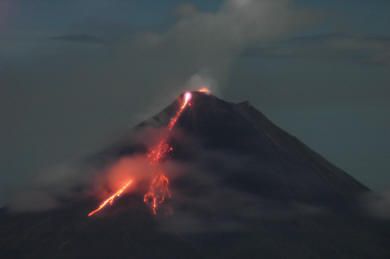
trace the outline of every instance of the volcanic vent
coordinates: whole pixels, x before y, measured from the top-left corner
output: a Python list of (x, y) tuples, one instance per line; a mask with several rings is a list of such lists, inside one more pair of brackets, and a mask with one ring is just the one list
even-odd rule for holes
[(389, 225), (358, 215), (357, 201), (368, 189), (274, 124), (247, 102), (237, 104), (224, 101), (204, 90), (180, 95), (175, 102), (154, 117), (141, 123), (125, 136), (109, 147), (85, 160), (88, 167), (100, 168), (120, 168), (119, 171), (134, 170), (132, 157), (138, 163), (145, 163), (136, 174), (123, 174), (107, 192), (81, 200), (64, 200), (64, 206), (44, 213), (14, 215), (3, 212), (0, 216), (1, 231), (0, 250), (1, 258), (233, 258), (389, 258), (390, 254), (387, 248)]

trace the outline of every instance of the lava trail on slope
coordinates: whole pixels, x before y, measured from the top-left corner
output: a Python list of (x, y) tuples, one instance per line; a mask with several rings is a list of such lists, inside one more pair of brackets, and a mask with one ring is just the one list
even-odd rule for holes
[[(171, 118), (167, 127), (167, 133), (163, 135), (156, 146), (151, 149), (147, 155), (148, 162), (153, 166), (153, 176), (147, 192), (144, 196), (144, 201), (147, 206), (149, 206), (153, 214), (156, 215), (159, 207), (166, 199), (171, 197), (171, 193), (169, 189), (169, 179), (160, 165), (162, 160), (166, 158), (167, 154), (173, 150), (173, 148), (168, 142), (170, 134), (184, 110), (189, 106), (192, 96), (191, 92), (186, 92), (183, 97), (180, 106), (175, 115)], [(114, 201), (121, 197), (133, 183), (135, 179), (128, 179), (124, 185), (101, 203), (97, 208), (88, 214), (89, 217), (94, 215), (102, 210), (109, 205), (113, 205)]]

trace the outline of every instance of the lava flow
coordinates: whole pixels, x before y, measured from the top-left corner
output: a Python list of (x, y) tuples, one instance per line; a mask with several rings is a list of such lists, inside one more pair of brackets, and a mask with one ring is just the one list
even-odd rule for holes
[(154, 177), (149, 188), (149, 190), (144, 196), (144, 202), (149, 205), (151, 209), (153, 214), (156, 215), (157, 213), (158, 206), (163, 203), (166, 199), (171, 197), (171, 194), (169, 188), (169, 180), (167, 176), (162, 172), (159, 173), (159, 174)]
[(144, 201), (151, 209), (153, 214), (157, 214), (158, 206), (171, 196), (169, 189), (169, 180), (162, 170), (158, 168), (161, 160), (165, 158), (167, 154), (173, 150), (172, 146), (169, 145), (168, 140), (169, 134), (175, 126), (178, 120), (183, 112), (189, 104), (192, 97), (191, 92), (186, 92), (184, 95), (184, 99), (181, 105), (175, 115), (170, 121), (168, 125), (168, 134), (162, 137), (162, 138), (156, 147), (151, 150), (148, 155), (148, 158), (151, 164), (156, 166), (158, 173), (154, 176), (149, 188), (148, 192), (144, 196)]
[[(192, 96), (191, 92), (186, 92), (178, 110), (175, 115), (171, 118), (167, 127), (167, 134), (164, 134), (156, 146), (150, 150), (147, 156), (149, 162), (155, 169), (148, 191), (144, 196), (144, 201), (151, 209), (153, 214), (157, 214), (158, 206), (163, 203), (166, 199), (172, 197), (169, 188), (169, 179), (161, 168), (160, 163), (173, 148), (168, 142), (169, 135), (175, 126), (182, 113), (190, 103)], [(108, 205), (112, 205), (116, 199), (120, 197), (133, 182), (131, 178), (128, 182), (112, 195), (101, 203), (98, 208), (90, 212), (88, 216), (92, 216), (103, 209)]]
[(113, 205), (115, 199), (119, 198), (128, 187), (132, 184), (133, 180), (132, 179), (130, 180), (116, 192), (100, 204), (98, 208), (92, 211), (88, 214), (89, 217), (92, 216), (104, 208), (108, 205)]
[(168, 153), (174, 149), (167, 143), (167, 139), (171, 130), (173, 129), (182, 113), (189, 104), (192, 97), (192, 95), (189, 91), (184, 94), (184, 98), (183, 102), (176, 113), (174, 117), (172, 117), (168, 125), (168, 134), (162, 137), (158, 144), (153, 148), (151, 150), (148, 154), (148, 158), (152, 164), (156, 164), (160, 162), (166, 155)]

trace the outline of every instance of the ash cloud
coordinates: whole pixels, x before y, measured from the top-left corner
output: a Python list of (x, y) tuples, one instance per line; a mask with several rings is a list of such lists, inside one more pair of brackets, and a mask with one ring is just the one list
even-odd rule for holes
[[(41, 172), (26, 185), (16, 191), (6, 203), (6, 207), (11, 213), (30, 212), (40, 212), (58, 208), (70, 201), (71, 202), (81, 202), (92, 198), (98, 200), (105, 199), (130, 179), (134, 179), (138, 183), (149, 181), (153, 174), (153, 170), (144, 153), (149, 147), (155, 144), (157, 139), (164, 133), (164, 130), (159, 128), (147, 128), (141, 131), (134, 130), (130, 135), (122, 137), (119, 141), (112, 144), (106, 149), (101, 152), (79, 161), (72, 164), (70, 163), (50, 168)], [(123, 147), (133, 151), (134, 147), (141, 147), (141, 151), (130, 154), (122, 153)], [(131, 191), (140, 191), (134, 185), (133, 183)]]
[[(322, 215), (328, 213), (327, 209), (310, 204), (299, 202), (291, 202), (285, 203), (254, 193), (247, 189), (238, 187), (227, 180), (232, 172), (236, 174), (242, 173), (243, 165), (253, 163), (253, 158), (231, 151), (211, 150), (204, 147), (199, 140), (193, 137), (189, 138), (185, 133), (177, 129), (172, 137), (182, 145), (186, 147), (186, 152), (191, 153), (190, 160), (176, 159), (174, 153), (162, 166), (164, 172), (169, 176), (172, 198), (161, 205), (157, 219), (160, 228), (163, 232), (190, 234), (194, 233), (244, 231), (249, 230), (259, 220), (289, 220), (295, 218)], [(129, 190), (128, 195), (144, 194), (146, 190), (144, 184), (149, 182), (154, 172), (149, 162), (145, 156), (145, 151), (156, 143), (165, 130), (154, 127), (142, 127), (121, 138), (107, 149), (88, 160), (76, 165), (71, 165), (57, 167), (42, 173), (28, 186), (14, 196), (8, 204), (10, 211), (14, 213), (27, 212), (39, 212), (59, 208), (67, 202), (79, 202), (92, 198), (98, 201), (106, 198), (131, 178), (136, 180)], [(127, 149), (133, 150), (132, 146), (144, 146), (140, 152), (131, 152), (127, 154), (122, 150)]]
[[(76, 166), (64, 166), (61, 168), (53, 168), (42, 173), (27, 186), (15, 193), (11, 198), (6, 205), (8, 210), (13, 213), (28, 212), (39, 212), (59, 208), (68, 202), (81, 202), (91, 198), (98, 200), (102, 200), (106, 198), (121, 187), (130, 179), (136, 179), (137, 182), (142, 182), (150, 179), (152, 175), (152, 170), (145, 156), (135, 155), (131, 156), (125, 156), (119, 157), (99, 167), (87, 164)], [(138, 191), (133, 184), (130, 191)]]
[(289, 0), (248, 0), (244, 1), (234, 0), (226, 0), (217, 12), (202, 12), (188, 5), (178, 6), (178, 13), (188, 13), (181, 16), (175, 25), (164, 33), (149, 33), (141, 34), (135, 41), (135, 46), (144, 49), (158, 49), (172, 57), (177, 64), (186, 64), (185, 67), (179, 68), (180, 74), (187, 74), (186, 78), (191, 77), (191, 73), (198, 74), (206, 73), (222, 86), (229, 73), (231, 65), (244, 49), (258, 42), (268, 42), (272, 40), (283, 38), (314, 23), (315, 19), (313, 13), (296, 7)]
[(189, 16), (196, 15), (199, 11), (199, 9), (194, 4), (188, 3), (183, 3), (185, 4), (180, 4), (180, 5), (176, 7), (175, 12), (174, 10), (175, 16), (176, 14), (178, 18), (184, 18)]
[(92, 175), (91, 171), (87, 171), (86, 168), (82, 171), (81, 166), (72, 165), (68, 164), (54, 167), (41, 172), (26, 185), (16, 191), (7, 202), (6, 205), (10, 212), (18, 213), (21, 212), (36, 212), (45, 211), (57, 208), (61, 205), (61, 200), (68, 198), (75, 198), (82, 193), (76, 190), (80, 187), (86, 185)]
[(7, 204), (7, 208), (11, 212), (15, 213), (28, 212), (38, 212), (45, 211), (53, 209), (58, 208), (60, 205), (54, 195), (50, 195), (44, 190), (38, 189), (24, 191), (24, 190), (12, 197), (11, 202)]

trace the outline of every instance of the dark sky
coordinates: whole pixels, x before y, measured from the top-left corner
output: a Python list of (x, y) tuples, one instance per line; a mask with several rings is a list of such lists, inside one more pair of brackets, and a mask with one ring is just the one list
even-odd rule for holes
[(248, 100), (275, 122), (352, 175), (373, 189), (382, 190), (390, 186), (390, 122), (389, 118), (390, 76), (390, 2), (386, 0), (238, 0), (166, 1), (144, 0), (0, 0), (0, 101), (1, 125), (0, 204), (41, 172), (75, 160), (103, 146), (131, 126), (157, 112), (169, 103), (183, 90), (203, 84), (209, 85), (218, 96), (231, 101)]

